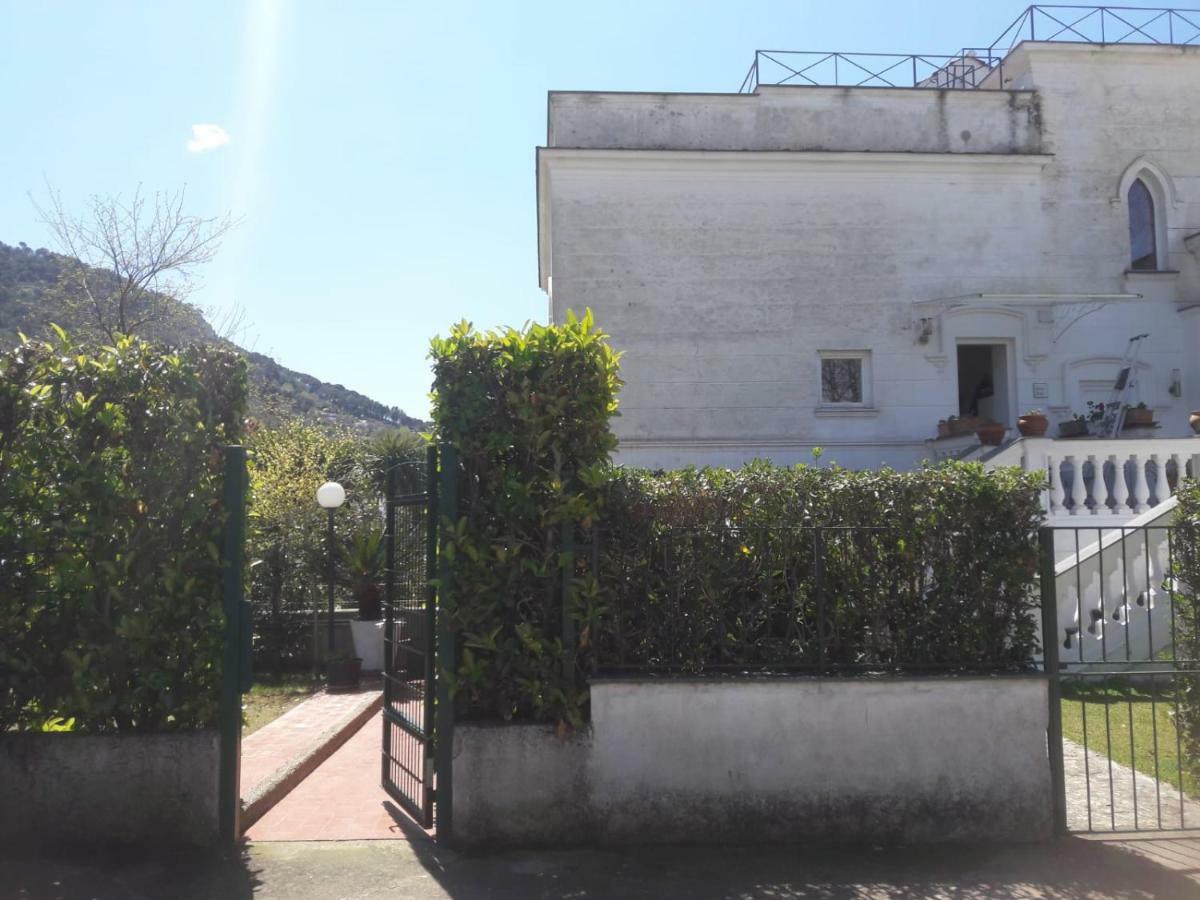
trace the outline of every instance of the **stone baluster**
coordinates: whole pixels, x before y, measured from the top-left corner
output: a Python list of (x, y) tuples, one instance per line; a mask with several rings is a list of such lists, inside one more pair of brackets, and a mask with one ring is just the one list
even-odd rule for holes
[(1062, 462), (1055, 457), (1047, 456), (1049, 495), (1049, 504), (1047, 510), (1048, 514), (1059, 514), (1063, 511), (1064, 497), (1060, 468)]
[(1150, 453), (1149, 458), (1149, 464), (1155, 476), (1155, 485), (1151, 495), (1152, 505), (1156, 505), (1163, 502), (1169, 495), (1166, 483), (1167, 478), (1165, 465), (1161, 462), (1158, 453)]
[(1092, 503), (1090, 514), (1097, 515), (1108, 511), (1104, 503), (1105, 495), (1103, 473), (1103, 462), (1098, 460), (1096, 454), (1088, 454), (1087, 461), (1091, 467), (1093, 475), (1092, 486), (1089, 493)]
[(1070, 455), (1066, 457), (1072, 463), (1072, 475), (1071, 494), (1072, 506), (1070, 510), (1070, 515), (1081, 515), (1086, 513), (1086, 490), (1083, 475), (1083, 457), (1076, 455)]
[[(1179, 453), (1175, 452), (1169, 455), (1167, 462), (1163, 467), (1163, 476), (1167, 483), (1167, 488), (1166, 493), (1167, 497), (1173, 496), (1178, 490), (1179, 482), (1184, 476), (1183, 462), (1180, 457)], [(1172, 465), (1174, 466), (1176, 482), (1173, 486), (1170, 482), (1167, 467)]]
[(1139, 513), (1144, 512), (1148, 507), (1150, 492), (1145, 470), (1145, 462), (1140, 456), (1132, 455), (1135, 464), (1134, 469), (1134, 488), (1133, 492), (1134, 504), (1134, 512)]
[(1126, 477), (1124, 462), (1119, 456), (1113, 455), (1110, 459), (1114, 468), (1114, 475), (1113, 498), (1115, 502), (1113, 509), (1113, 514), (1124, 515), (1129, 513), (1128, 502), (1129, 492)]
[[(1118, 473), (1109, 456), (1101, 456), (1097, 462), (1097, 479), (1094, 485), (1093, 494), (1098, 500), (1096, 512), (1101, 515), (1117, 515), (1119, 511), (1115, 495), (1115, 479)], [(1106, 477), (1106, 473), (1111, 467), (1114, 472), (1114, 486), (1110, 489)]]

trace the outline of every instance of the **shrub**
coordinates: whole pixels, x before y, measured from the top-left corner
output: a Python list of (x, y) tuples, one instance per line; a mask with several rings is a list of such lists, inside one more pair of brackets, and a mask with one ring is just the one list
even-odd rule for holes
[(809, 467), (781, 468), (757, 461), (739, 470), (691, 469), (673, 472), (618, 471), (606, 497), (599, 564), (600, 588), (612, 611), (597, 635), (594, 663), (599, 669), (630, 667), (695, 673), (732, 669), (917, 669), (994, 670), (1028, 667), (1037, 648), (1036, 577), (1040, 479), (1012, 468), (986, 473), (979, 464), (949, 463), (909, 473)]
[(459, 667), (451, 676), (460, 715), (582, 722), (586, 691), (576, 673), (576, 654), (589, 641), (588, 623), (597, 617), (595, 582), (580, 583), (570, 615), (576, 621), (578, 638), (564, 646), (559, 560), (563, 523), (592, 521), (614, 441), (608, 422), (616, 408), (617, 358), (588, 314), (581, 320), (571, 316), (565, 325), (480, 333), (464, 322), (431, 344), (434, 373), (433, 417), (436, 436), (457, 450), (461, 508), (455, 520), (444, 525), (443, 557), (449, 565), (449, 579), (442, 585), (443, 609), (458, 643)]
[(61, 331), (55, 344), (26, 342), (0, 356), (0, 692), (0, 729), (40, 729), (53, 720), (72, 720), (77, 730), (112, 731), (205, 727), (216, 722), (223, 621), (219, 548), (224, 517), (221, 505), (223, 445), (239, 440), (246, 399), (245, 366), (236, 354), (214, 349), (159, 350), (129, 337), (99, 350), (79, 351)]
[[(1176, 530), (1172, 547), (1176, 571), (1173, 580), (1172, 601), (1175, 605), (1174, 618), (1176, 631), (1175, 652), (1177, 660), (1200, 660), (1200, 482), (1193, 478), (1181, 481), (1177, 495), (1179, 503), (1176, 520)], [(1183, 761), (1196, 777), (1200, 779), (1200, 676), (1191, 673), (1176, 675), (1176, 687), (1179, 697), (1179, 720), (1176, 724), (1186, 751)]]
[[(254, 611), (254, 661), (257, 669), (279, 672), (300, 668), (311, 662), (314, 608), (324, 608), (329, 556), (326, 535), (326, 513), (315, 502), (316, 487), (328, 480), (338, 480), (346, 489), (346, 504), (335, 513), (337, 556), (362, 528), (383, 526), (371, 441), (347, 430), (322, 428), (294, 420), (276, 428), (257, 427), (249, 437), (251, 492), (247, 555), (251, 561), (249, 595)], [(339, 603), (351, 600), (343, 579), (338, 582)]]

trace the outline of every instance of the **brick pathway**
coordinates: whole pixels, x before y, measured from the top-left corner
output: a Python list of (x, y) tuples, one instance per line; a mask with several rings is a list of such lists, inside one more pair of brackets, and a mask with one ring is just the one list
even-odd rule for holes
[(329, 732), (376, 700), (382, 692), (376, 688), (355, 693), (317, 693), (243, 740), (241, 760), (241, 793), (243, 797), (250, 797), (258, 786), (280, 769), (301, 758)]
[(411, 840), (429, 837), (395, 803), (380, 786), (381, 766), (382, 713), (372, 718), (332, 756), (249, 829), (246, 836), (251, 841)]

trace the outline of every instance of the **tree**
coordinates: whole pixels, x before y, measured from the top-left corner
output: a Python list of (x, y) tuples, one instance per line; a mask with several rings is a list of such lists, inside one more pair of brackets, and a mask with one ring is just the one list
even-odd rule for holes
[(170, 301), (182, 301), (191, 290), (195, 269), (214, 258), (221, 240), (236, 222), (228, 215), (206, 219), (184, 213), (185, 187), (173, 193), (155, 192), (152, 198), (144, 196), (140, 185), (127, 203), (118, 195), (91, 195), (88, 211), (79, 215), (68, 212), (59, 193), (47, 185), (48, 199), (44, 207), (34, 200), (35, 207), (52, 232), (61, 251), (71, 258), (61, 279), (69, 302), (83, 304), (98, 329), (114, 342), (118, 335), (132, 335), (178, 309)]

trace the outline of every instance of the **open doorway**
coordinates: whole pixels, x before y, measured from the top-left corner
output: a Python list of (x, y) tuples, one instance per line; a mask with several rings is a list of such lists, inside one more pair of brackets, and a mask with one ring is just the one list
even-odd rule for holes
[(1005, 343), (960, 342), (957, 347), (959, 416), (977, 416), (1009, 426), (1013, 426), (1010, 380), (1009, 345)]

